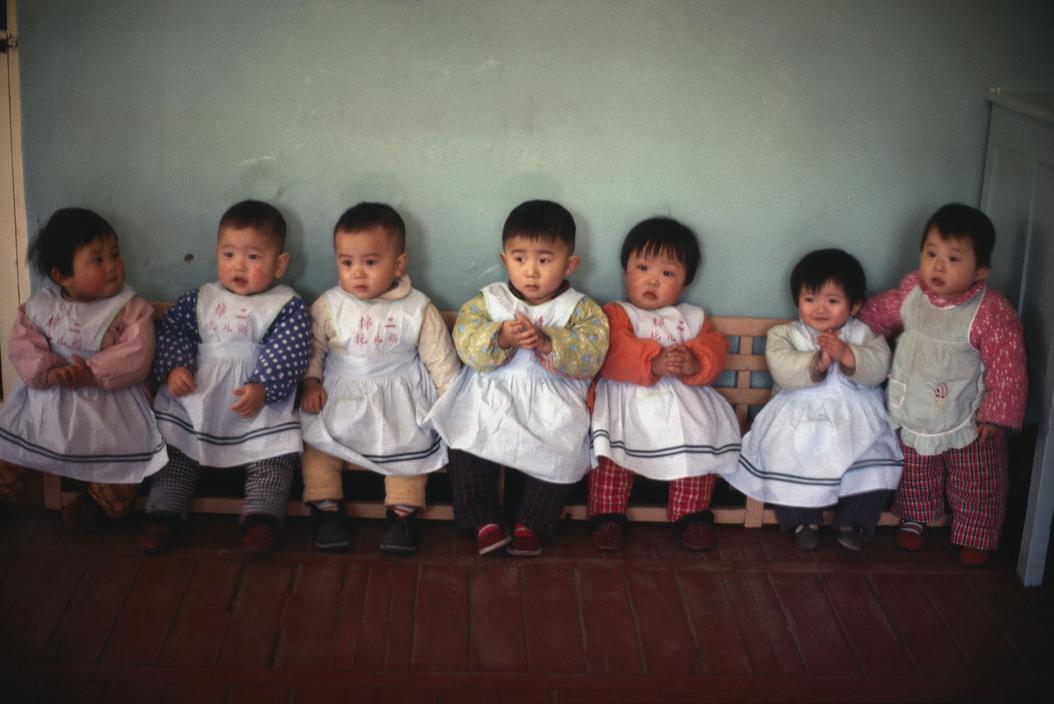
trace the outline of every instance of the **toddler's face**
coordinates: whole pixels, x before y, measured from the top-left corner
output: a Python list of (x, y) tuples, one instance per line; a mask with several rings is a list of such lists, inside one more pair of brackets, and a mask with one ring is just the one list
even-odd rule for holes
[(230, 292), (240, 295), (253, 295), (268, 290), (276, 279), (282, 277), (288, 263), (288, 253), (280, 252), (277, 244), (272, 237), (250, 226), (241, 228), (225, 227), (220, 230), (217, 248), (218, 272), (221, 285)]
[(827, 332), (838, 331), (846, 322), (851, 315), (855, 314), (860, 307), (860, 303), (850, 304), (849, 299), (842, 287), (834, 282), (828, 281), (816, 290), (802, 288), (798, 296), (798, 310), (801, 320), (811, 327), (820, 332)]
[(500, 259), (506, 268), (513, 287), (522, 294), (528, 304), (537, 305), (552, 299), (561, 286), (565, 278), (577, 269), (579, 262), (578, 257), (574, 256), (566, 244), (558, 240), (533, 239), (517, 235), (506, 240)]
[(72, 261), (72, 272), (70, 276), (64, 276), (55, 269), (51, 272), (53, 280), (62, 287), (65, 294), (71, 300), (85, 302), (111, 297), (123, 288), (125, 280), (125, 269), (121, 258), (117, 239), (114, 234), (108, 234), (76, 249)]
[(937, 228), (933, 226), (928, 232), (921, 251), (919, 268), (922, 281), (926, 288), (945, 298), (952, 298), (967, 291), (974, 283), (986, 279), (990, 271), (990, 267), (978, 267), (973, 246), (969, 238), (943, 238)]
[(379, 226), (371, 229), (351, 232), (338, 231), (333, 237), (341, 289), (361, 300), (370, 300), (378, 297), (389, 291), (406, 270), (407, 255), (397, 251), (396, 238)]
[(665, 251), (645, 255), (640, 251), (629, 254), (624, 275), (624, 280), (627, 297), (630, 303), (644, 310), (654, 310), (675, 304), (679, 299), (685, 287), (686, 270), (683, 264)]

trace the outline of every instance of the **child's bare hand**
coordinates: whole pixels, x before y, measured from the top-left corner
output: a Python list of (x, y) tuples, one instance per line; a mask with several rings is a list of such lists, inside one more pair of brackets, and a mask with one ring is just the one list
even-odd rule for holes
[(983, 444), (996, 435), (1003, 432), (998, 426), (986, 423), (978, 423), (978, 440), (979, 444)]
[(319, 379), (313, 377), (309, 377), (302, 382), (301, 397), (300, 404), (301, 410), (315, 414), (319, 413), (326, 403), (327, 395)]
[(503, 322), (499, 333), (498, 344), (504, 349), (514, 348), (535, 349), (539, 342), (539, 331), (522, 312), (518, 312), (514, 319)]
[(837, 333), (831, 332), (820, 333), (817, 339), (818, 344), (821, 350), (829, 356), (828, 367), (831, 360), (837, 361), (841, 366), (849, 368), (855, 368), (855, 357), (850, 346), (840, 339)]
[(65, 365), (50, 369), (46, 377), (46, 381), (49, 386), (72, 387), (73, 371), (69, 365)]
[(172, 395), (176, 397), (181, 397), (193, 392), (196, 388), (193, 371), (185, 367), (175, 367), (168, 375), (166, 381), (166, 385)]
[(72, 360), (69, 364), (51, 369), (46, 376), (46, 380), (49, 385), (70, 388), (97, 386), (97, 381), (92, 370), (85, 360), (77, 355), (73, 355)]
[(816, 370), (819, 372), (826, 372), (829, 368), (832, 362), (831, 356), (826, 352), (821, 349), (818, 353), (815, 365)]
[(259, 383), (250, 383), (237, 388), (233, 390), (234, 395), (239, 397), (239, 400), (234, 403), (230, 408), (241, 417), (246, 419), (254, 417), (264, 405), (266, 394), (264, 387)]
[(676, 347), (663, 349), (653, 360), (651, 364), (652, 374), (657, 377), (666, 376), (679, 376), (682, 365), (682, 356)]
[(700, 364), (695, 356), (688, 347), (679, 344), (676, 348), (680, 353), (680, 376), (692, 376), (696, 374), (700, 371)]

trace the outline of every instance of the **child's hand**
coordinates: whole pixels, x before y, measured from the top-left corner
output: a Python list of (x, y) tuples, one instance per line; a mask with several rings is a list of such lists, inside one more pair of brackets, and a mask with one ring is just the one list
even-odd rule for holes
[(831, 332), (820, 333), (817, 339), (818, 344), (822, 352), (828, 356), (827, 365), (823, 368), (826, 369), (830, 364), (831, 360), (836, 361), (843, 367), (847, 369), (855, 369), (855, 357), (850, 346), (840, 339), (837, 333)]
[(987, 423), (979, 423), (977, 427), (978, 429), (978, 440), (979, 444), (983, 444), (996, 435), (1003, 432), (998, 426)]
[(308, 377), (302, 382), (300, 406), (303, 411), (314, 414), (319, 413), (325, 404), (327, 399), (327, 395), (322, 385), (320, 380), (314, 377)]
[(97, 381), (92, 370), (85, 360), (77, 355), (73, 355), (71, 363), (67, 365), (51, 369), (47, 375), (46, 380), (49, 385), (70, 388), (97, 386)]
[(503, 322), (498, 337), (498, 345), (504, 349), (514, 348), (533, 349), (539, 344), (539, 331), (522, 312), (518, 312), (514, 319)]
[(653, 375), (658, 377), (665, 376), (679, 376), (682, 374), (681, 370), (684, 363), (683, 358), (684, 350), (678, 346), (666, 348), (654, 358), (651, 365)]
[(681, 354), (679, 355), (681, 359), (679, 376), (692, 376), (696, 374), (700, 371), (700, 365), (695, 355), (691, 352), (689, 348), (683, 345), (679, 345), (675, 347)]
[(816, 355), (815, 370), (820, 373), (826, 373), (832, 362), (831, 356), (826, 352), (821, 349)]
[(237, 388), (233, 390), (234, 395), (240, 398), (229, 408), (243, 418), (251, 418), (255, 416), (263, 406), (266, 398), (266, 392), (262, 384), (258, 383), (249, 383)]
[(166, 381), (166, 385), (172, 395), (176, 397), (181, 397), (193, 392), (196, 388), (193, 371), (185, 367), (175, 367), (168, 375)]

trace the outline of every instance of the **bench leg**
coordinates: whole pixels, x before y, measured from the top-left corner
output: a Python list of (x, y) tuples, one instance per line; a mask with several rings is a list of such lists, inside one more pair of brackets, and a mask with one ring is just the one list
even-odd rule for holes
[(764, 511), (764, 503), (748, 497), (747, 496), (746, 501), (744, 521), (744, 527), (749, 528), (759, 528), (763, 525)]

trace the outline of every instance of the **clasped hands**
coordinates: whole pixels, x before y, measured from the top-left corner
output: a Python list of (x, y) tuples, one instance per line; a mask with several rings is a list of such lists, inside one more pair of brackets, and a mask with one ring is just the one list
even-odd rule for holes
[(699, 372), (700, 366), (694, 355), (684, 344), (678, 344), (664, 349), (652, 360), (651, 367), (653, 375), (658, 377), (665, 376), (691, 376)]
[(99, 385), (91, 368), (83, 358), (74, 354), (69, 364), (50, 369), (46, 376), (46, 383), (50, 386), (57, 386), (69, 388), (89, 387)]
[(523, 312), (517, 312), (515, 318), (503, 322), (499, 331), (497, 339), (497, 345), (503, 349), (517, 348), (533, 350), (542, 354), (549, 354), (552, 350), (552, 342), (550, 337), (545, 333), (543, 328), (531, 322)]
[[(258, 414), (266, 400), (266, 392), (262, 384), (255, 382), (251, 382), (234, 389), (233, 394), (239, 399), (229, 408), (243, 418), (251, 418)], [(193, 372), (185, 367), (176, 367), (169, 373), (165, 384), (174, 397), (182, 397), (196, 390), (196, 385)]]

